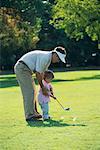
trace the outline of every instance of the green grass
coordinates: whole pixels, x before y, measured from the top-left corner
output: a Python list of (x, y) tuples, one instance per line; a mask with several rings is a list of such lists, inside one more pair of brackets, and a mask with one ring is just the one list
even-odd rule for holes
[[(68, 112), (64, 111), (55, 100), (52, 99), (50, 105), (50, 113), (52, 117), (53, 117), (51, 121), (47, 122), (38, 121), (33, 123), (27, 124), (24, 119), (24, 114), (22, 97), (14, 75), (2, 75), (0, 80), (1, 85), (0, 94), (0, 150), (100, 150), (100, 71), (77, 71), (75, 72), (71, 72), (55, 73), (55, 78), (52, 84), (53, 84), (55, 94), (59, 101), (66, 107), (71, 107), (71, 110)], [(76, 116), (76, 120), (72, 119)], [(41, 112), (40, 107), (39, 110)]]

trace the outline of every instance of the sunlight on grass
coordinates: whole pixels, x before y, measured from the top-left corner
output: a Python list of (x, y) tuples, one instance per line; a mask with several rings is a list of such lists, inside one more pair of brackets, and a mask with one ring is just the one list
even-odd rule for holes
[[(55, 73), (55, 78), (52, 83), (54, 88), (55, 95), (64, 107), (69, 107), (72, 109), (69, 111), (64, 111), (57, 102), (56, 100), (51, 99), (50, 106), (50, 115), (52, 116), (52, 120), (45, 122), (41, 121), (30, 123), (26, 123), (24, 119), (24, 115), (23, 104), (22, 98), (20, 90), (16, 81), (15, 75), (5, 75), (0, 76), (0, 87), (1, 85), (0, 94), (0, 150), (64, 150), (62, 149), (69, 150), (99, 150), (100, 148), (100, 108), (99, 109), (100, 103), (100, 71), (76, 71), (74, 72), (69, 72)], [(38, 107), (39, 111), (41, 112), (39, 105)], [(38, 90), (38, 85), (37, 88)]]

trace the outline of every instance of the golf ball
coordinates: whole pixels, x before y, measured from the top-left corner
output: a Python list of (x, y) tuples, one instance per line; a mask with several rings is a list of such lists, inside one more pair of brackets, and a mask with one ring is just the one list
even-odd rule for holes
[(61, 116), (61, 120), (65, 119), (64, 118), (64, 116)]
[(74, 116), (73, 121), (76, 121), (77, 117), (75, 117)]

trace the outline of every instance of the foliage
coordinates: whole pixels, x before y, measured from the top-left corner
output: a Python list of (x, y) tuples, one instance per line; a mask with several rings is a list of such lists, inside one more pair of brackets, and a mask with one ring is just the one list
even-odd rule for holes
[(35, 46), (39, 39), (38, 37), (38, 33), (41, 27), (41, 19), (37, 18), (35, 25), (31, 25), (28, 21), (24, 21), (19, 15), (16, 11), (16, 10), (9, 8), (1, 8), (0, 22), (1, 34), (0, 33), (1, 49), (1, 66), (7, 69), (9, 69), (8, 66), (11, 67), (20, 56), (24, 53), (33, 48), (35, 48)]
[(54, 6), (53, 7), (53, 21), (51, 21), (55, 26), (57, 28), (63, 28), (68, 36), (72, 38), (76, 38), (77, 40), (82, 39), (83, 39), (86, 34), (93, 40), (99, 40), (100, 36), (99, 38), (100, 24), (99, 23), (100, 19), (99, 16), (100, 12), (100, 8), (99, 1), (97, 0), (63, 0), (63, 3), (62, 0), (56, 0), (56, 2)]
[[(95, 63), (90, 61), (89, 65), (100, 65), (100, 60), (99, 62), (100, 55), (100, 51), (97, 52), (97, 41), (93, 41), (87, 36), (92, 36), (92, 39), (97, 40), (98, 36), (98, 27), (99, 29), (98, 22), (96, 25), (94, 21), (98, 20), (98, 10), (95, 10), (99, 7), (98, 2), (94, 4), (94, 0), (90, 1), (83, 1), (75, 0), (73, 1), (69, 0), (65, 1), (57, 0), (55, 4), (55, 0), (15, 0), (17, 1), (11, 0), (1, 0), (0, 19), (0, 26), (1, 30), (0, 37), (1, 44), (0, 51), (0, 61), (1, 69), (12, 69), (15, 63), (21, 56), (27, 52), (35, 49), (50, 50), (59, 45), (63, 46), (69, 49), (67, 56), (67, 62), (71, 64), (71, 66), (83, 66), (87, 64), (83, 63), (92, 56), (92, 53), (99, 53), (98, 62), (95, 56)], [(54, 25), (49, 23), (52, 19), (52, 15), (54, 19), (53, 21)], [(53, 14), (52, 14), (52, 6), (53, 8)], [(62, 63), (60, 67), (64, 66)], [(82, 39), (78, 41), (75, 40)], [(90, 9), (93, 8), (93, 11)], [(94, 24), (94, 29), (93, 27)]]
[[(17, 10), (17, 11), (21, 17), (22, 18), (27, 21), (31, 23), (31, 24), (35, 24), (38, 16), (39, 17), (40, 17), (40, 13), (42, 16), (43, 8), (43, 4), (41, 0), (33, 0), (35, 1), (27, 0), (18, 0), (14, 1), (12, 0), (8, 1), (10, 0), (4, 0), (6, 1), (1, 0), (2, 7), (11, 8), (15, 10)], [(41, 13), (40, 12), (41, 10)]]

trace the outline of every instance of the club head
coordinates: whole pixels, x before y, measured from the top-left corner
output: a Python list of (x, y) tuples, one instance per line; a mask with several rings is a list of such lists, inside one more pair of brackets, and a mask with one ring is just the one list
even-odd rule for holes
[(64, 108), (65, 111), (69, 111), (71, 109), (69, 108)]

